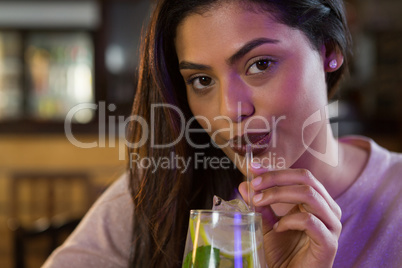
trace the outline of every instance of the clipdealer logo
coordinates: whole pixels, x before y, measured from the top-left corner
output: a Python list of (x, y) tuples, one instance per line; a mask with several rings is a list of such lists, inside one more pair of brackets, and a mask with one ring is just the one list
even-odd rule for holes
[[(339, 147), (337, 143), (333, 149), (334, 151), (329, 150), (331, 145), (329, 141), (332, 139), (333, 134), (336, 138), (338, 135), (338, 122), (330, 123), (330, 118), (335, 118), (339, 116), (339, 102), (335, 101), (327, 105), (322, 109), (318, 110), (308, 117), (304, 122), (302, 128), (302, 140), (304, 148), (311, 154), (316, 158), (329, 165), (335, 168), (339, 163)], [(312, 148), (305, 142), (304, 133), (306, 128), (311, 125), (318, 122), (323, 122), (321, 121), (327, 121), (331, 125), (332, 133), (326, 130), (326, 136), (325, 151), (321, 152), (317, 151)]]
[[(142, 116), (132, 115), (128, 117), (111, 115), (106, 118), (106, 110), (113, 112), (117, 107), (113, 104), (109, 104), (107, 107), (105, 102), (99, 102), (99, 105), (92, 103), (84, 103), (74, 106), (68, 113), (64, 121), (65, 134), (70, 143), (80, 148), (103, 148), (107, 146), (111, 148), (119, 147), (119, 160), (126, 160), (126, 148), (137, 148), (143, 146), (148, 140), (152, 148), (168, 148), (176, 145), (181, 139), (185, 138), (188, 144), (194, 148), (202, 149), (212, 146), (222, 149), (229, 145), (229, 142), (222, 144), (215, 143), (215, 137), (224, 131), (228, 132), (227, 136), (232, 137), (238, 133), (258, 131), (263, 132), (273, 132), (272, 145), (272, 149), (277, 146), (277, 136), (276, 129), (280, 121), (287, 119), (285, 115), (277, 118), (273, 115), (271, 119), (271, 124), (265, 117), (257, 116), (246, 122), (241, 130), (241, 124), (235, 124), (226, 116), (218, 116), (212, 119), (215, 121), (222, 120), (229, 124), (227, 128), (217, 130), (213, 133), (209, 133), (212, 141), (201, 144), (191, 139), (191, 133), (200, 132), (211, 131), (212, 127), (211, 123), (208, 118), (201, 116), (195, 116), (186, 122), (185, 117), (181, 110), (176, 106), (168, 104), (151, 104), (151, 116), (149, 124)], [(338, 116), (338, 100), (318, 110), (309, 116), (303, 123), (301, 136), (304, 148), (311, 154), (318, 159), (332, 166), (338, 165), (339, 159), (338, 160), (339, 150), (336, 146), (334, 155), (330, 148), (331, 132), (327, 131), (326, 147), (323, 153), (315, 150), (306, 142), (304, 133), (306, 128), (316, 123), (327, 121), (331, 126), (336, 137), (338, 130), (338, 123), (330, 123), (330, 119)], [(180, 132), (176, 139), (166, 144), (156, 144), (154, 133), (159, 130), (155, 129), (154, 119), (158, 109), (170, 109), (179, 116), (180, 122)], [(81, 141), (74, 136), (72, 132), (72, 124), (75, 114), (84, 109), (98, 110), (98, 139), (90, 142), (85, 142)], [(175, 165), (168, 163), (166, 159), (144, 159), (137, 155), (132, 155), (129, 160), (134, 165), (165, 167), (176, 167), (182, 162), (181, 166), (187, 170), (190, 160), (185, 159), (176, 160)], [(134, 120), (141, 126), (142, 132), (139, 142), (133, 143), (129, 142), (126, 131), (128, 124)], [(285, 168), (285, 156), (279, 156), (274, 153), (268, 155), (269, 159), (264, 159), (260, 164), (267, 163), (274, 168)], [(208, 165), (218, 166), (222, 167), (227, 165), (225, 159), (222, 164), (219, 159), (207, 159), (199, 157), (197, 162), (194, 155), (194, 161), (201, 167), (200, 161), (204, 161)], [(204, 121), (208, 129), (190, 128), (194, 120), (200, 121)], [(249, 125), (252, 120), (258, 120), (260, 126), (263, 121), (264, 129), (250, 129)], [(240, 159), (236, 153), (237, 158), (233, 161), (238, 164)], [(240, 114), (240, 102), (238, 108)]]
[[(125, 160), (126, 155), (125, 153), (126, 147), (133, 148), (137, 148), (142, 146), (149, 141), (151, 148), (159, 149), (160, 148), (170, 148), (174, 146), (181, 140), (185, 138), (188, 144), (194, 148), (199, 149), (203, 149), (212, 146), (219, 148), (224, 148), (230, 145), (228, 141), (222, 144), (214, 143), (215, 137), (221, 133), (226, 132), (228, 137), (234, 137), (238, 133), (243, 131), (250, 132), (257, 131), (274, 132), (272, 143), (276, 144), (276, 138), (275, 129), (277, 124), (282, 120), (287, 118), (284, 116), (276, 117), (272, 115), (272, 126), (266, 118), (261, 116), (256, 116), (245, 124), (244, 130), (240, 124), (235, 125), (233, 121), (227, 116), (218, 116), (212, 119), (215, 122), (221, 120), (227, 123), (227, 128), (217, 130), (211, 134), (211, 142), (206, 142), (202, 144), (197, 141), (192, 140), (191, 133), (203, 132), (210, 131), (212, 127), (210, 120), (203, 116), (194, 116), (186, 122), (183, 112), (176, 106), (169, 104), (151, 104), (150, 123), (142, 117), (137, 115), (132, 115), (126, 118), (123, 116), (115, 116), (111, 115), (106, 118), (106, 110), (113, 112), (116, 108), (115, 104), (110, 104), (106, 107), (105, 102), (100, 102), (99, 105), (91, 103), (84, 103), (74, 106), (68, 113), (64, 122), (65, 133), (68, 140), (78, 148), (113, 147), (119, 146), (119, 160)], [(98, 126), (99, 126), (98, 132), (99, 136), (97, 141), (85, 142), (81, 141), (74, 136), (72, 132), (72, 124), (74, 116), (80, 111), (85, 109), (98, 110), (99, 116)], [(179, 116), (180, 122), (180, 134), (173, 140), (166, 144), (157, 144), (155, 141), (155, 133), (160, 130), (155, 129), (155, 119), (158, 109), (170, 109)], [(142, 134), (141, 132), (140, 140), (135, 143), (128, 142), (126, 130), (128, 125), (132, 120), (138, 122), (141, 126)], [(195, 120), (205, 122), (207, 126), (207, 130), (190, 127)], [(254, 120), (264, 123), (264, 128), (260, 129), (251, 129), (249, 125)], [(108, 123), (108, 132), (106, 129), (107, 121)], [(114, 143), (118, 137), (118, 144)], [(108, 141), (105, 140), (108, 136)]]

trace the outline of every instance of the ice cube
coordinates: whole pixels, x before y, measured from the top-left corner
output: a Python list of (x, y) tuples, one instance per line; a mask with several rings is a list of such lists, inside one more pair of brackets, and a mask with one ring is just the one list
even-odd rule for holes
[(221, 211), (229, 211), (246, 212), (250, 212), (249, 208), (243, 199), (235, 199), (228, 201), (226, 201), (219, 197), (215, 195), (213, 198), (213, 205), (212, 210)]

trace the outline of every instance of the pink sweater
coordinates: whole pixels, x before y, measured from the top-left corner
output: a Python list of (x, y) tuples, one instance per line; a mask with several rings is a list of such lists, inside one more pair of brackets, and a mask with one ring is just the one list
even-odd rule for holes
[(342, 210), (342, 232), (340, 237), (337, 255), (335, 260), (334, 267), (385, 267), (389, 268), (402, 267), (402, 154), (392, 153), (381, 147), (371, 140), (360, 138), (346, 138), (341, 141), (352, 143), (371, 152), (367, 166), (353, 185), (336, 200)]
[[(369, 162), (361, 175), (349, 189), (336, 199), (343, 212), (342, 219), (343, 227), (339, 242), (338, 252), (335, 260), (334, 267), (346, 268), (351, 267), (362, 267), (366, 268), (375, 267), (402, 267), (402, 204), (402, 154), (391, 153), (370, 140), (360, 137), (342, 139), (342, 142), (351, 143), (370, 151)], [(127, 176), (123, 176), (108, 189), (93, 206), (77, 228), (64, 244), (55, 251), (44, 264), (44, 268), (55, 267), (59, 268), (68, 267), (127, 267), (131, 240), (131, 232), (133, 207), (127, 185)]]

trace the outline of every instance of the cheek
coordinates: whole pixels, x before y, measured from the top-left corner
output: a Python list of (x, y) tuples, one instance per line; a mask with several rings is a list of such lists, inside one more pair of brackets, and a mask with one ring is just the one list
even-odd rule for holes
[(213, 116), (208, 110), (208, 107), (205, 107), (205, 105), (203, 105), (198, 101), (193, 100), (190, 96), (188, 99), (188, 101), (191, 112), (203, 129), (207, 130), (211, 130), (212, 127), (211, 124)]
[(214, 120), (213, 119), (218, 116), (219, 116), (219, 103), (216, 94), (211, 94), (207, 96), (201, 96), (195, 95), (195, 93), (187, 91), (187, 98), (190, 109), (193, 115), (194, 116), (201, 117), (205, 119), (201, 121), (205, 121), (201, 124), (204, 128), (205, 122), (206, 119), (210, 124), (213, 124)]
[[(226, 120), (223, 120), (220, 116), (218, 103), (212, 98), (208, 101), (192, 101), (190, 96), (189, 101), (189, 105), (192, 112), (197, 121), (204, 130), (209, 134), (216, 144), (222, 146), (227, 143), (227, 139), (231, 137), (231, 133), (233, 133), (233, 130)], [(226, 153), (227, 153), (228, 148), (220, 148)]]
[(319, 62), (315, 59), (308, 60), (304, 59), (299, 61), (305, 64), (296, 65), (296, 63), (292, 64), (294, 66), (288, 66), (289, 71), (284, 74), (281, 80), (283, 82), (281, 87), (282, 93), (280, 96), (280, 102), (286, 105), (285, 111), (291, 107), (290, 111), (294, 116), (298, 117), (311, 115), (311, 112), (321, 108), (327, 103), (326, 92), (325, 74), (320, 68)]
[(266, 116), (274, 116), (276, 117), (285, 116), (289, 119), (294, 117), (295, 115), (299, 115), (305, 105), (303, 104), (306, 100), (306, 93), (303, 84), (299, 75), (292, 74), (292, 68), (282, 72), (266, 85), (261, 92), (255, 99), (256, 106), (263, 110), (263, 114)]
[(195, 116), (201, 116), (203, 115), (202, 110), (198, 102), (192, 98), (191, 93), (190, 95), (187, 91), (187, 99), (189, 107), (194, 117)]

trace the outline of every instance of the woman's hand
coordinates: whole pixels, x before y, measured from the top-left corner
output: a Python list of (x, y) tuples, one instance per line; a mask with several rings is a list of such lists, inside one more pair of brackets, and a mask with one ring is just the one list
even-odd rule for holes
[[(338, 245), (338, 240), (342, 227), (340, 222), (341, 214), (341, 209), (328, 193), (321, 183), (307, 170), (299, 169), (291, 169), (271, 171), (260, 169), (252, 169), (256, 176), (251, 185), (255, 192), (253, 200), (256, 210), (262, 214), (265, 255), (267, 264), (270, 268), (283, 267), (311, 268), (320, 267), (332, 267)], [(277, 216), (270, 205), (286, 203), (293, 205), (291, 210), (282, 216)], [(247, 183), (243, 182), (239, 185), (239, 190), (244, 199), (248, 201)]]

